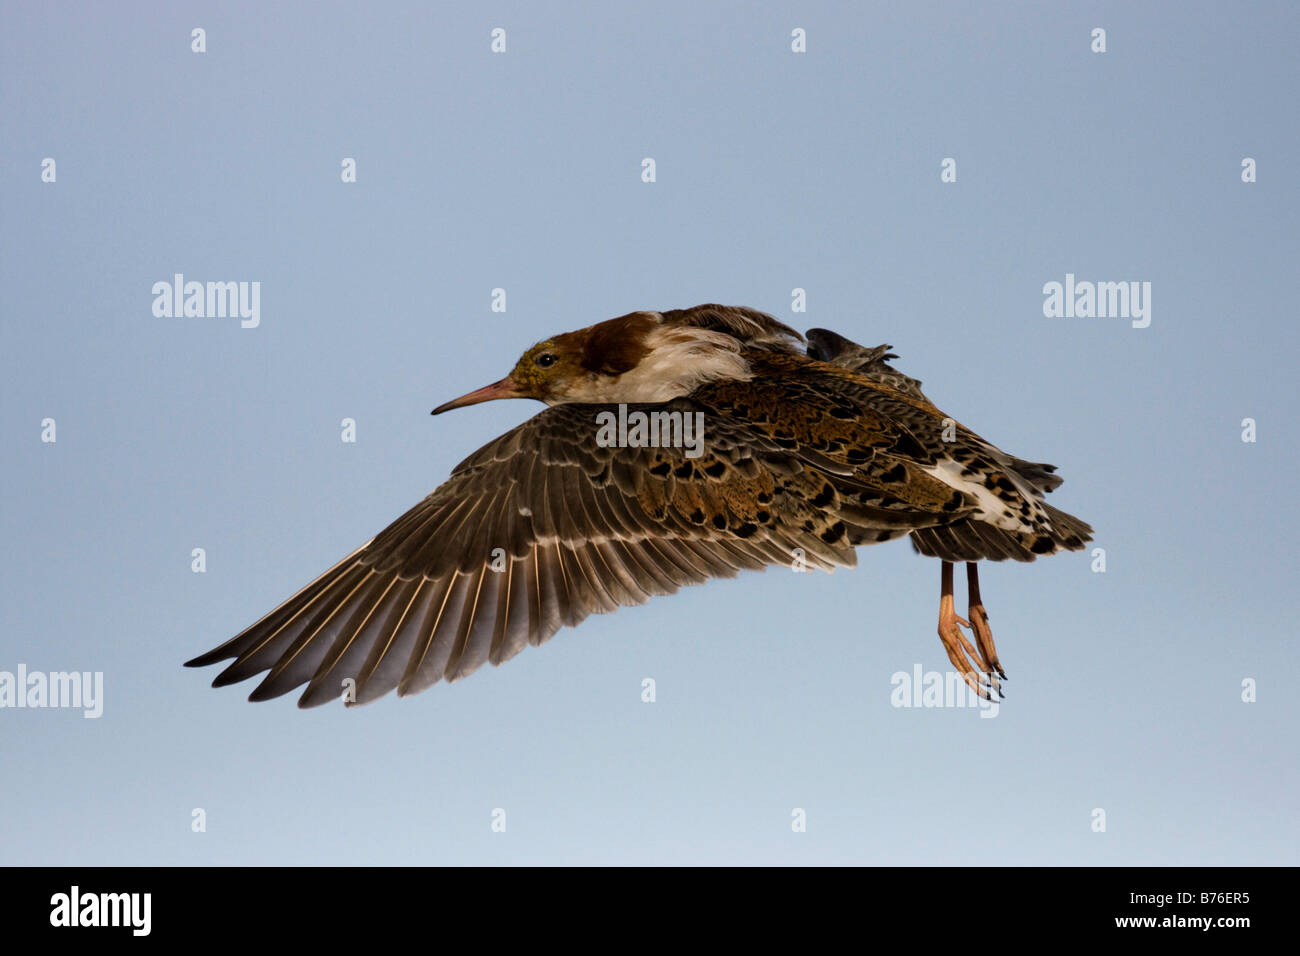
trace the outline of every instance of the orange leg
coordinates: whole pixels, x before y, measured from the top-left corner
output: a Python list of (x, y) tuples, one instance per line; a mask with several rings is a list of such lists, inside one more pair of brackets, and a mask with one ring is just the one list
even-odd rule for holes
[(978, 580), (978, 567), (976, 562), (967, 562), (968, 591), (968, 615), (971, 629), (974, 633), (985, 673), (991, 673), (994, 669), (1001, 678), (1006, 679), (1006, 675), (999, 661), (991, 630), (988, 623), (988, 616), (981, 599)]
[[(968, 621), (956, 615), (953, 594), (953, 562), (943, 561), (941, 572), (941, 596), (938, 635), (951, 662), (969, 686), (981, 697), (991, 699), (991, 690), (1001, 691), (996, 678), (988, 679), (989, 669), (983, 658), (962, 631), (961, 626), (972, 627)], [(975, 661), (980, 662), (977, 669)]]

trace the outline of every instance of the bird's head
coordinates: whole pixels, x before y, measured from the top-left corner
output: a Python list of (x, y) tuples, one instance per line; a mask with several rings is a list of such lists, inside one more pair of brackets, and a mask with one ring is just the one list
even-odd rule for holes
[(748, 365), (740, 354), (740, 341), (729, 335), (697, 327), (667, 324), (660, 312), (637, 312), (549, 338), (528, 349), (505, 378), (439, 406), (432, 414), (496, 399), (529, 397), (551, 405), (574, 403), (664, 402), (689, 393), (698, 383), (716, 378), (749, 378)]
[(511, 398), (530, 398), (556, 405), (555, 396), (564, 395), (573, 379), (581, 375), (579, 358), (566, 343), (561, 343), (556, 337), (536, 344), (526, 351), (507, 376), (496, 382), (447, 402), (432, 411), (434, 415), (457, 408), (493, 400)]

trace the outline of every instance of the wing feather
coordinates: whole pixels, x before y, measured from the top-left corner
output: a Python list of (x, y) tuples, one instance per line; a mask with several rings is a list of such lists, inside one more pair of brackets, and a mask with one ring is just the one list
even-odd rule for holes
[(858, 434), (863, 453), (856, 462), (832, 445), (793, 441), (772, 422), (694, 399), (680, 399), (654, 409), (705, 413), (708, 430), (704, 456), (691, 459), (682, 448), (604, 448), (595, 443), (595, 406), (554, 406), (480, 449), (454, 469), (451, 478), (358, 550), (236, 637), (190, 662), (196, 666), (234, 658), (215, 680), (219, 686), (265, 673), (251, 699), (276, 697), (306, 684), (299, 706), (314, 706), (340, 696), (346, 679), (355, 679), (358, 705), (395, 690), (402, 696), (469, 675), (487, 661), (496, 665), (590, 615), (635, 605), (690, 584), (777, 564), (789, 566), (800, 549), (813, 567), (853, 566), (856, 559), (849, 535), (860, 541), (862, 524), (919, 527), (959, 516), (941, 515), (935, 502), (893, 498), (868, 464), (895, 442), (886, 429)]

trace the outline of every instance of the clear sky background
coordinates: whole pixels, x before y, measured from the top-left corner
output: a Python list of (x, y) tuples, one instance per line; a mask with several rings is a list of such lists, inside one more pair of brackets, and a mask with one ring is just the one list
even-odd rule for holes
[[(103, 671), (105, 712), (0, 709), (0, 864), (431, 863), (1296, 864), (1298, 856), (1296, 404), (1300, 9), (1291, 3), (942, 3), (57, 4), (0, 4), (0, 415), (1, 669)], [(935, 633), (940, 565), (899, 542), (860, 550), (856, 571), (748, 574), (587, 621), (504, 665), (408, 699), (299, 712), (292, 697), (250, 705), (251, 682), (219, 690), (181, 662), (235, 634), (411, 506), (475, 448), (540, 409), (509, 401), (430, 418), (432, 406), (500, 377), (534, 340), (633, 310), (709, 302), (743, 304), (895, 349), (939, 406), (1014, 454), (1056, 463), (1067, 480), (1052, 501), (1094, 524), (1106, 572), (1085, 551), (1023, 565), (985, 565), (983, 588), (1009, 683), (1000, 713), (891, 707), (891, 674), (949, 668)], [(260, 281), (262, 322), (153, 316), (151, 286), (179, 271), (191, 279)], [(1152, 282), (1152, 321), (1044, 318), (1042, 286), (1070, 272), (1084, 280)], [(507, 53), (489, 51), (491, 28), (507, 30)], [(191, 28), (206, 28), (207, 53), (191, 53)], [(340, 182), (342, 158), (356, 158), (358, 182)], [(807, 289), (807, 314), (791, 314), (793, 288)], [(1107, 30), (1107, 53), (1090, 52), (1092, 28)], [(507, 313), (489, 311), (494, 287), (507, 289)], [(357, 443), (339, 440), (343, 417), (357, 420)], [(943, 158), (957, 160), (957, 183), (939, 181)], [(207, 549), (207, 573), (190, 572), (194, 547)], [(1258, 182), (1241, 182), (1242, 158), (1257, 160)], [(657, 160), (657, 183), (641, 182), (642, 158)], [(807, 30), (807, 53), (791, 53), (792, 29)], [(41, 443), (44, 418), (57, 420), (57, 443)], [(57, 182), (41, 182), (43, 158), (56, 159)], [(1256, 419), (1258, 441), (1242, 442), (1242, 419)], [(644, 677), (657, 681), (657, 702), (641, 702)]]

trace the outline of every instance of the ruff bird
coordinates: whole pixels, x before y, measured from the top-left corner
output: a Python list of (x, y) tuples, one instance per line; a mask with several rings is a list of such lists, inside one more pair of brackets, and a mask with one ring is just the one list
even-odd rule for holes
[[(980, 696), (999, 694), (1005, 677), (979, 591), (977, 561), (1023, 560), (1085, 547), (1092, 528), (1043, 500), (1062, 483), (1053, 466), (1012, 457), (938, 409), (913, 379), (892, 368), (890, 346), (866, 348), (826, 329), (800, 334), (759, 310), (709, 304), (681, 310), (636, 312), (546, 339), (526, 351), (506, 378), (434, 408), (433, 415), (494, 399), (529, 398), (550, 406), (471, 455), (417, 505), (265, 617), (187, 666), (204, 666), (233, 658), (212, 683), (220, 687), (266, 672), (249, 700), (273, 699), (305, 684), (298, 706), (311, 707), (341, 696), (349, 705), (369, 702), (395, 689), (401, 697), (466, 676), (486, 662), (498, 665), (565, 626), (707, 580), (777, 565), (825, 569), (856, 564), (856, 547), (910, 536), (914, 550), (942, 562), (938, 634), (951, 663)], [(954, 603), (953, 564), (967, 564), (968, 614), (958, 617)], [(690, 444), (690, 422), (702, 423), (702, 440)]]

